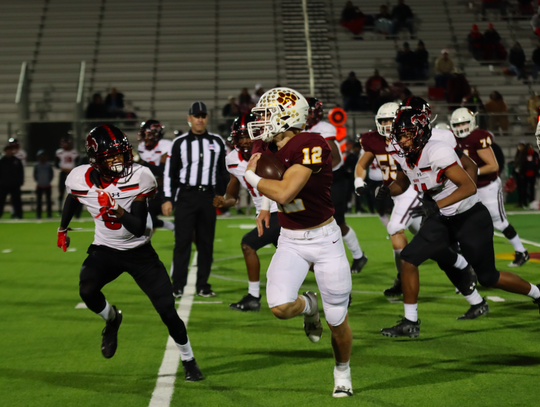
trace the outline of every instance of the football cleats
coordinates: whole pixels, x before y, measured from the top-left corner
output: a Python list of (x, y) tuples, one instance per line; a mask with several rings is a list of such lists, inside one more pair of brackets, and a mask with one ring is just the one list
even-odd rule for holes
[(146, 147), (154, 146), (157, 142), (163, 138), (165, 132), (165, 128), (159, 121), (151, 119), (141, 123), (138, 137), (140, 140), (145, 142)]
[(264, 142), (271, 142), (274, 137), (281, 133), (293, 128), (301, 130), (305, 130), (309, 109), (309, 105), (306, 99), (298, 92), (292, 89), (283, 87), (278, 87), (270, 90), (263, 94), (252, 111), (259, 120), (248, 123), (248, 128), (249, 134), (252, 140), (256, 140), (260, 139)]
[(312, 97), (307, 99), (309, 105), (309, 109), (307, 123), (307, 127), (308, 129), (314, 126), (322, 120), (323, 116), (323, 105), (321, 101), (316, 98)]
[(384, 104), (379, 108), (375, 117), (376, 126), (378, 131), (381, 136), (390, 137), (391, 134), (392, 124), (383, 126), (381, 123), (386, 120), (392, 120), (396, 117), (396, 113), (399, 107), (398, 103), (390, 102)]
[(231, 141), (235, 147), (235, 148), (239, 150), (244, 160), (249, 161), (253, 144), (253, 140), (251, 140), (248, 130), (248, 124), (257, 120), (257, 118), (254, 114), (250, 113), (245, 113), (241, 116), (236, 118), (233, 123), (231, 127), (231, 134), (230, 132)]
[[(427, 113), (416, 109), (408, 109), (402, 110), (400, 109), (397, 114), (392, 127), (392, 141), (399, 156), (404, 156), (409, 157), (414, 155), (422, 149), (429, 140), (431, 133), (430, 122)], [(400, 143), (401, 137), (404, 133), (412, 133), (411, 139), (413, 144), (409, 145), (405, 145), (408, 140)]]
[[(466, 108), (457, 108), (452, 114), (450, 122), (452, 130), (457, 138), (465, 138), (477, 127), (475, 117), (478, 114), (473, 112)], [(457, 124), (468, 123), (468, 127), (467, 125), (457, 127)]]
[[(132, 147), (126, 135), (119, 129), (114, 126), (100, 125), (91, 130), (87, 137), (85, 146), (90, 165), (102, 175), (111, 178), (122, 178), (131, 174), (133, 161)], [(117, 155), (122, 155), (122, 160), (114, 160)]]

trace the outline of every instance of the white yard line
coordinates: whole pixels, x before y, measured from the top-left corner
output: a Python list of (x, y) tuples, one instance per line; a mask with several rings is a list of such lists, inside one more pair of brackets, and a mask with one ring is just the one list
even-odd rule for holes
[[(180, 361), (180, 353), (173, 339), (169, 335), (167, 343), (166, 349), (162, 363), (158, 373), (158, 379), (150, 401), (149, 407), (169, 407), (170, 405), (174, 390), (174, 384)], [(195, 264), (197, 257), (196, 251), (193, 256), (193, 260), (188, 275), (187, 283), (184, 289), (184, 293), (180, 301), (178, 309), (178, 314), (187, 327), (195, 293), (195, 288), (197, 272)]]

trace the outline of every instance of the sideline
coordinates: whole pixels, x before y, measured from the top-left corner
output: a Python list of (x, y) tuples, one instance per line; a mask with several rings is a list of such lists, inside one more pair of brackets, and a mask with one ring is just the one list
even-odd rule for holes
[[(174, 391), (174, 385), (180, 361), (180, 353), (173, 339), (169, 335), (163, 360), (158, 373), (158, 378), (148, 407), (169, 407), (171, 402)], [(178, 314), (187, 328), (194, 297), (197, 272), (196, 267), (197, 251), (193, 255), (193, 260), (188, 273), (187, 283), (184, 289), (184, 293), (179, 303)]]

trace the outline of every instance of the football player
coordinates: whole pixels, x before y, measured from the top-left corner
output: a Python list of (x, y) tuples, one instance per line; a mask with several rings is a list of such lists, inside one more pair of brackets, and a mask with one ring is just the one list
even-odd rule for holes
[(333, 183), (331, 189), (331, 196), (335, 211), (334, 217), (342, 233), (344, 243), (352, 253), (353, 261), (351, 265), (351, 273), (360, 273), (362, 269), (368, 261), (361, 248), (354, 230), (348, 226), (345, 220), (345, 214), (347, 210), (348, 180), (343, 166), (344, 160), (340, 150), (339, 145), (336, 139), (336, 128), (328, 122), (322, 120), (323, 114), (323, 104), (317, 99), (312, 97), (307, 99), (309, 106), (309, 112), (306, 130), (312, 133), (319, 133), (326, 139), (331, 148), (333, 179)]
[(508, 222), (504, 207), (502, 188), (502, 183), (498, 175), (499, 167), (494, 153), (491, 147), (493, 143), (493, 137), (491, 133), (476, 127), (476, 114), (465, 108), (457, 108), (451, 116), (451, 125), (459, 148), (478, 164), (477, 192), (481, 201), (488, 210), (493, 222), (494, 228), (502, 232), (515, 249), (515, 257), (508, 267), (520, 267), (529, 260), (529, 254), (523, 245), (514, 227)]
[(86, 141), (86, 150), (90, 164), (76, 167), (69, 175), (66, 181), (66, 188), (68, 192), (58, 233), (58, 246), (66, 252), (70, 242), (68, 235), (69, 224), (79, 202), (85, 204), (95, 223), (95, 238), (87, 251), (88, 255), (81, 268), (79, 287), (80, 296), (90, 310), (102, 317), (106, 324), (102, 334), (101, 352), (105, 358), (113, 357), (117, 348), (117, 334), (123, 318), (121, 311), (107, 301), (102, 291), (103, 287), (127, 271), (149, 298), (179, 348), (187, 382), (204, 379), (194, 358), (185, 326), (175, 308), (172, 286), (166, 270), (150, 242), (152, 227), (146, 201), (156, 193), (157, 182), (149, 169), (133, 163), (132, 147), (124, 133), (114, 126), (100, 125), (89, 132)]
[(399, 195), (408, 189), (411, 184), (418, 192), (423, 191), (422, 204), (412, 209), (413, 216), (424, 216), (424, 221), (419, 231), (401, 253), (404, 308), (405, 316), (398, 325), (381, 331), (384, 336), (399, 336), (418, 337), (420, 329), (417, 307), (419, 285), (418, 266), (433, 256), (441, 257), (453, 253), (449, 248), (455, 241), (459, 243), (463, 256), (474, 269), (482, 286), (500, 288), (506, 291), (527, 295), (532, 298), (535, 304), (540, 305), (540, 291), (538, 287), (509, 272), (499, 271), (495, 268), (493, 241), (493, 224), (489, 213), (478, 197), (475, 183), (463, 168), (460, 160), (451, 146), (438, 140), (431, 140), (431, 130), (429, 117), (426, 113), (415, 109), (399, 110), (392, 126), (392, 140), (396, 147), (397, 174), (396, 179), (386, 190), (391, 196)]
[[(215, 196), (213, 203), (218, 208), (235, 206), (239, 198), (240, 185), (250, 193), (258, 215), (261, 209), (261, 203), (263, 196), (259, 191), (247, 182), (244, 176), (251, 153), (253, 143), (248, 132), (248, 123), (257, 120), (256, 116), (251, 113), (246, 113), (234, 120), (231, 130), (232, 143), (236, 147), (226, 157), (226, 165), (231, 177), (224, 196)], [(273, 201), (270, 210), (270, 227), (264, 230), (262, 236), (258, 236), (257, 227), (242, 236), (241, 247), (245, 261), (249, 280), (248, 287), (248, 294), (236, 303), (230, 304), (231, 310), (244, 311), (260, 311), (260, 262), (256, 251), (269, 244), (277, 245), (280, 229), (277, 212), (277, 206)]]
[[(55, 154), (55, 166), (60, 169), (59, 181), (58, 182), (59, 196), (58, 211), (61, 216), (62, 207), (64, 200), (65, 188), (65, 182), (68, 175), (75, 167), (79, 158), (79, 154), (73, 147), (73, 142), (71, 136), (63, 136), (60, 141), (60, 147)], [(80, 213), (81, 209), (77, 209), (77, 218)]]
[[(352, 283), (350, 269), (344, 248), (341, 230), (333, 217), (334, 211), (331, 199), (332, 171), (331, 147), (319, 133), (304, 132), (309, 112), (308, 101), (294, 89), (279, 87), (264, 93), (252, 111), (259, 119), (248, 124), (249, 135), (255, 142), (252, 155), (245, 174), (246, 181), (269, 199), (277, 202), (279, 209), (278, 218), (281, 230), (277, 248), (267, 272), (267, 301), (272, 312), (278, 319), (290, 319), (303, 313), (305, 333), (312, 342), (319, 342), (323, 329), (319, 316), (317, 293), (310, 291), (297, 294), (312, 265), (321, 296), (326, 319), (331, 332), (331, 340), (335, 358), (333, 397), (348, 397), (353, 395), (349, 362), (352, 346), (352, 332), (348, 322), (348, 306)], [(257, 162), (261, 154), (272, 154), (282, 162), (286, 169), (282, 180), (263, 179), (255, 174)], [(270, 212), (265, 199), (257, 220), (259, 235), (269, 224)]]
[(158, 191), (155, 199), (150, 200), (149, 205), (149, 212), (151, 216), (154, 229), (162, 227), (174, 231), (174, 223), (169, 221), (165, 221), (158, 218), (161, 213), (161, 203), (163, 196), (163, 173), (166, 161), (172, 142), (163, 138), (165, 130), (159, 121), (151, 119), (141, 123), (138, 138), (140, 141), (138, 145), (138, 155), (134, 155), (134, 161), (141, 165), (148, 167), (158, 182)]

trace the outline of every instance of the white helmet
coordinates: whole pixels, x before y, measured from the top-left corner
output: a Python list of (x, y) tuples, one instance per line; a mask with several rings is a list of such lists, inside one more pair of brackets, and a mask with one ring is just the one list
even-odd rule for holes
[(383, 104), (379, 109), (375, 117), (376, 126), (378, 131), (381, 136), (390, 137), (391, 130), (392, 128), (392, 124), (384, 126), (381, 123), (382, 120), (386, 120), (390, 119), (392, 120), (396, 117), (396, 113), (399, 108), (399, 104), (392, 102)]
[(283, 87), (271, 89), (262, 95), (257, 104), (252, 110), (259, 120), (248, 123), (248, 131), (252, 140), (256, 140), (260, 139), (265, 142), (271, 142), (274, 137), (279, 134), (293, 128), (303, 130), (306, 126), (309, 109), (309, 105), (306, 99), (298, 92), (292, 89)]
[(447, 123), (441, 122), (436, 125), (433, 127), (437, 129), (448, 130), (449, 130), (450, 132), (451, 128)]
[[(466, 108), (457, 108), (452, 114), (450, 122), (452, 130), (455, 136), (459, 138), (465, 138), (477, 127), (475, 117), (478, 114), (472, 112)], [(462, 123), (469, 123), (469, 126), (463, 126), (458, 129), (456, 125)]]

